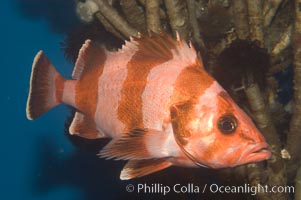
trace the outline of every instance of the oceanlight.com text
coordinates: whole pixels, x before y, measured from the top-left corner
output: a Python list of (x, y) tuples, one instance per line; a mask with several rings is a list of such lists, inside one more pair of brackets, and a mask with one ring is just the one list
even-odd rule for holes
[(250, 184), (246, 184), (238, 186), (221, 185), (215, 184), (211, 184), (197, 185), (192, 183), (182, 184), (166, 185), (159, 183), (148, 184), (146, 183), (141, 183), (134, 185), (129, 183), (126, 187), (126, 192), (134, 192), (140, 194), (158, 194), (167, 195), (168, 193), (189, 194), (203, 194), (207, 192), (214, 193), (228, 194), (233, 193), (241, 194), (243, 193), (247, 193), (251, 195), (255, 195), (258, 193), (294, 193), (294, 186), (274, 186), (262, 185), (258, 184), (257, 186), (251, 186)]

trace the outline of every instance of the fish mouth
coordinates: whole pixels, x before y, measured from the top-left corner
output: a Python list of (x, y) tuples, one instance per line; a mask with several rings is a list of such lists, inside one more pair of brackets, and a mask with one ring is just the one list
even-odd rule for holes
[(244, 164), (253, 162), (257, 162), (269, 159), (271, 157), (271, 153), (269, 149), (269, 145), (268, 144), (264, 142), (265, 143), (261, 143), (254, 145), (250, 146), (243, 154), (240, 159), (239, 164)]

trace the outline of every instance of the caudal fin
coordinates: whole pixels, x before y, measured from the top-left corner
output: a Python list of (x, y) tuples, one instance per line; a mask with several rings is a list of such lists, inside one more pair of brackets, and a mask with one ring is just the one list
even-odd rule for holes
[(52, 108), (56, 106), (61, 103), (62, 97), (62, 93), (65, 79), (56, 71), (54, 67), (42, 51), (39, 51), (35, 57), (33, 62), (31, 75), (30, 82), (30, 88), (28, 96), (26, 112), (28, 119), (32, 120), (38, 117)]

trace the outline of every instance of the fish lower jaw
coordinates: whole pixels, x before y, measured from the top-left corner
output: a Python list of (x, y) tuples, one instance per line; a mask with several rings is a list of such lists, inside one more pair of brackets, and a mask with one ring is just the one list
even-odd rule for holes
[(267, 149), (263, 149), (252, 153), (250, 153), (248, 157), (249, 157), (251, 161), (254, 160), (254, 162), (257, 162), (269, 159), (271, 156), (271, 152)]
[(268, 144), (266, 143), (260, 143), (251, 148), (249, 148), (249, 150), (245, 152), (238, 164), (245, 164), (254, 162), (258, 162), (269, 159), (271, 157), (271, 153), (269, 149), (268, 148)]

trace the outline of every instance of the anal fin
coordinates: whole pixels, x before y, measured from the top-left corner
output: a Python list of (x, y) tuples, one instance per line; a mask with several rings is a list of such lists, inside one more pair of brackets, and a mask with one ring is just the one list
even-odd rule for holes
[(79, 112), (76, 112), (73, 120), (69, 128), (69, 131), (71, 135), (77, 135), (84, 138), (90, 139), (94, 139), (107, 137), (104, 133), (98, 130), (94, 121), (94, 120), (87, 116)]
[(143, 176), (162, 170), (172, 165), (171, 162), (167, 161), (166, 158), (160, 158), (162, 159), (158, 159), (138, 160), (132, 160), (128, 161), (121, 172), (120, 177), (121, 180), (127, 180)]

